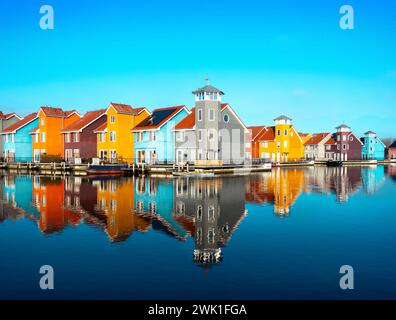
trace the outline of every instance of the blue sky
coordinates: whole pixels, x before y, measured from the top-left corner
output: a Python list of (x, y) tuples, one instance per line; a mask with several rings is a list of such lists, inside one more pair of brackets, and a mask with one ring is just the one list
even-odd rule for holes
[[(332, 131), (340, 122), (347, 122), (359, 135), (371, 128), (383, 137), (396, 136), (396, 1), (374, 0), (313, 1), (271, 0), (164, 1), (154, 0), (137, 1), (117, 0), (107, 1), (49, 0), (1, 0), (0, 8), (0, 107), (4, 112), (17, 111), (23, 115), (35, 111), (42, 105), (76, 108), (82, 112), (97, 108), (104, 108), (111, 101), (152, 108), (183, 104), (192, 107), (194, 102), (191, 91), (204, 84), (205, 77), (226, 93), (224, 100), (232, 105), (247, 125), (272, 125), (272, 119), (281, 114), (290, 115), (299, 131), (312, 132)], [(347, 31), (339, 29), (339, 8), (345, 4), (353, 5), (355, 12), (355, 29)], [(55, 30), (43, 30), (39, 29), (40, 5), (51, 4), (55, 11)]]

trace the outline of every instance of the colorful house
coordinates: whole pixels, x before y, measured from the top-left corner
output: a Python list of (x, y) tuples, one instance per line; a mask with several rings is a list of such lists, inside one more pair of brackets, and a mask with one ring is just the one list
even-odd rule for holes
[(329, 133), (316, 133), (318, 134), (313, 134), (311, 137), (304, 145), (305, 158), (308, 160), (325, 160), (326, 158), (326, 142), (328, 142), (332, 137), (333, 136)]
[(134, 150), (134, 140), (131, 131), (134, 127), (150, 116), (150, 112), (145, 108), (133, 108), (129, 105), (114, 103), (110, 103), (105, 113), (107, 117), (107, 121), (98, 127), (94, 131), (97, 135), (97, 156), (102, 160), (107, 160), (111, 162), (115, 162), (124, 161), (132, 163), (135, 157)]
[(33, 160), (32, 153), (32, 138), (30, 134), (31, 130), (32, 130), (38, 126), (38, 113), (33, 113), (4, 129), (2, 133), (3, 147), (3, 152), (6, 162), (30, 162)]
[(106, 109), (91, 111), (86, 113), (83, 117), (72, 123), (62, 131), (63, 136), (65, 160), (68, 162), (74, 162), (78, 159), (88, 160), (97, 157), (97, 134), (93, 131), (101, 125), (105, 124), (107, 120)]
[(275, 126), (271, 127), (266, 127), (267, 130), (263, 130), (257, 138), (260, 143), (259, 148), (260, 157), (263, 158), (270, 159), (274, 162), (287, 162), (300, 160), (304, 158), (304, 143), (310, 139), (310, 135), (298, 133), (294, 126), (292, 124), (292, 119), (283, 115), (273, 120), (275, 121)]
[(388, 159), (396, 159), (396, 139), (388, 148)]
[(134, 133), (135, 153), (135, 161), (138, 163), (174, 163), (175, 159), (175, 144), (174, 129), (176, 124), (178, 123), (190, 113), (184, 105), (157, 109), (152, 112), (151, 116), (136, 126), (132, 131)]
[(377, 137), (376, 133), (372, 131), (369, 131), (364, 134), (366, 136), (361, 138), (361, 142), (363, 143), (362, 152), (362, 159), (375, 160), (384, 160), (385, 156), (385, 149), (386, 147), (384, 143)]
[[(16, 113), (2, 114), (4, 113), (0, 111), (0, 135), (3, 131), (3, 130), (22, 119), (23, 118), (19, 117)], [(3, 139), (0, 139), (0, 158), (4, 158), (5, 154), (4, 155)]]
[(249, 130), (248, 139), (246, 139), (246, 144), (250, 146), (246, 147), (250, 149), (251, 156), (251, 159), (256, 159), (260, 158), (260, 143), (258, 139), (262, 133), (267, 131), (268, 129), (264, 126), (250, 126), (246, 128)]
[(333, 139), (335, 143), (331, 145), (331, 150), (328, 150), (333, 153), (333, 160), (339, 161), (360, 160), (362, 159), (362, 152), (363, 142), (352, 132), (350, 127), (344, 124), (342, 124), (336, 128), (337, 132), (333, 135)]
[(64, 148), (62, 132), (66, 127), (77, 120), (81, 117), (76, 110), (64, 111), (60, 108), (46, 107), (41, 107), (38, 113), (39, 120), (38, 127), (34, 129), (30, 132), (32, 136), (33, 159), (35, 162), (46, 161), (54, 161), (64, 159)]

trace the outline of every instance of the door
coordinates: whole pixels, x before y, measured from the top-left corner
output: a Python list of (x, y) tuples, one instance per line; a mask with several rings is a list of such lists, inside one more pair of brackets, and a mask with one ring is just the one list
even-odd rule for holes
[(40, 162), (40, 150), (34, 150), (34, 162)]
[(157, 158), (156, 151), (157, 150), (151, 150), (150, 153), (150, 163), (153, 164), (155, 163)]
[(145, 151), (143, 150), (139, 150), (138, 153), (138, 163), (144, 163), (145, 161)]
[(178, 149), (176, 155), (176, 162), (179, 163), (183, 162), (183, 150)]

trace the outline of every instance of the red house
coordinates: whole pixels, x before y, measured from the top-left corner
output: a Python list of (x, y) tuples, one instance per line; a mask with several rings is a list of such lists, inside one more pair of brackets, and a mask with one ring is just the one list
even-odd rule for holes
[(362, 160), (362, 150), (363, 144), (359, 138), (352, 132), (350, 127), (344, 124), (336, 127), (337, 131), (333, 136), (335, 144), (331, 145), (331, 150), (333, 154), (334, 160), (341, 161), (358, 160)]
[(83, 117), (72, 123), (62, 131), (63, 136), (65, 160), (68, 162), (75, 162), (75, 159), (79, 159), (88, 160), (97, 157), (97, 134), (93, 131), (107, 121), (106, 110), (102, 109), (103, 110), (91, 111), (86, 113)]
[(246, 148), (250, 150), (251, 159), (259, 159), (260, 157), (260, 139), (258, 138), (263, 137), (261, 136), (269, 130), (264, 126), (251, 126), (246, 128), (249, 130), (249, 134), (247, 134), (246, 139), (247, 137), (246, 141), (249, 141), (249, 148)]
[(388, 148), (388, 159), (396, 159), (396, 139)]

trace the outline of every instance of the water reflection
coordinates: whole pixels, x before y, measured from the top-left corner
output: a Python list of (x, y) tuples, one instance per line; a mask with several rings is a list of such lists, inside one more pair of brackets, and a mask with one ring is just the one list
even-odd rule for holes
[(355, 194), (361, 190), (368, 196), (375, 194), (384, 184), (388, 176), (396, 181), (396, 166), (380, 167), (346, 167), (336, 168), (318, 167), (287, 169), (276, 168), (271, 172), (249, 176), (216, 178), (184, 178), (164, 179), (147, 177), (131, 178), (116, 178), (92, 179), (76, 177), (59, 178), (55, 177), (6, 175), (1, 177), (0, 185), (2, 197), (0, 205), (0, 223), (9, 220), (28, 219), (37, 225), (42, 233), (48, 235), (60, 232), (66, 228), (77, 227), (82, 224), (93, 226), (105, 232), (112, 243), (124, 242), (135, 232), (158, 232), (182, 242), (192, 237), (194, 242), (193, 259), (198, 265), (207, 266), (220, 262), (223, 254), (222, 249), (228, 242), (248, 213), (246, 205), (271, 205), (276, 217), (289, 217), (301, 194), (320, 194), (328, 196), (334, 195), (334, 200), (345, 204)]

